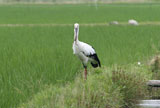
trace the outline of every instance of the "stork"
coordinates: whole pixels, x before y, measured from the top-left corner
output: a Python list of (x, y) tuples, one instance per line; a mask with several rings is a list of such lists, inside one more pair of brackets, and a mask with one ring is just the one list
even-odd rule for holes
[(73, 48), (72, 46), (73, 50), (73, 54), (77, 55), (78, 57), (81, 61), (85, 70), (84, 71), (84, 78), (87, 79), (87, 64), (89, 61), (94, 68), (95, 68), (99, 66), (100, 68), (101, 66), (100, 61), (93, 47), (86, 43), (82, 42), (78, 40), (79, 30), (79, 25), (80, 24), (76, 23), (74, 25), (74, 37)]

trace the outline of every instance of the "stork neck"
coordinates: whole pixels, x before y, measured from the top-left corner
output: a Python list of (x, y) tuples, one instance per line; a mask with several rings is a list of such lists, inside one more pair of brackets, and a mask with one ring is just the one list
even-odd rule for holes
[(74, 35), (74, 41), (78, 41), (78, 35)]
[(80, 29), (76, 28), (74, 30), (74, 41), (78, 41), (78, 38), (79, 30)]

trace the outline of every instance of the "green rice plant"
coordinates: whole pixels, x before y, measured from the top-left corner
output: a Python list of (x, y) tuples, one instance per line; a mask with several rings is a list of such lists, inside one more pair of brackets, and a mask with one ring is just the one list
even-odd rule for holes
[[(57, 84), (64, 85), (68, 81), (73, 81), (78, 70), (81, 70), (83, 67), (81, 63), (73, 54), (72, 48), (73, 36), (73, 27), (0, 27), (0, 38), (1, 36), (0, 45), (0, 66), (1, 64), (0, 73), (0, 83), (1, 89), (0, 96), (4, 100), (0, 100), (0, 107), (4, 107), (7, 108), (11, 107), (15, 107), (19, 104), (24, 102), (31, 98), (37, 93), (44, 89), (46, 85), (50, 84), (52, 85)], [(109, 67), (115, 64), (124, 65), (130, 63), (134, 63), (140, 61), (145, 61), (156, 52), (152, 50), (152, 46), (153, 42), (158, 47), (159, 37), (159, 26), (140, 26), (136, 27), (128, 26), (102, 26), (88, 27), (80, 26), (80, 34), (79, 39), (94, 46), (101, 61), (102, 65), (109, 66)]]
[[(98, 9), (96, 10), (94, 6), (90, 6), (86, 4), (74, 5), (5, 5), (0, 4), (0, 11), (1, 15), (0, 19), (0, 23), (5, 25), (0, 27), (0, 75), (0, 98), (0, 107), (5, 108), (16, 107), (20, 104), (34, 97), (34, 95), (45, 89), (47, 84), (54, 86), (55, 84), (64, 85), (68, 81), (74, 81), (75, 75), (83, 68), (79, 60), (73, 56), (72, 50), (73, 34), (73, 26), (68, 25), (62, 26), (44, 26), (43, 24), (73, 24), (76, 22), (80, 23), (80, 40), (93, 45), (97, 52), (103, 65), (109, 67), (116, 64), (120, 65), (124, 65), (140, 61), (144, 61), (155, 54), (155, 52), (152, 48), (152, 44), (158, 47), (158, 44), (160, 39), (159, 35), (160, 33), (159, 26), (154, 26), (150, 25), (146, 26), (107, 26), (81, 26), (81, 24), (98, 23), (106, 23), (114, 20), (127, 22), (131, 17), (140, 21), (159, 21), (159, 4), (98, 4)], [(24, 24), (42, 24), (41, 26), (22, 26)], [(18, 27), (14, 26), (5, 26), (7, 24), (23, 24)]]
[(0, 11), (1, 15), (0, 20), (0, 24), (71, 24), (76, 23), (76, 22), (85, 24), (86, 23), (102, 23), (104, 24), (108, 22), (116, 20), (117, 21), (126, 22), (130, 19), (135, 19), (140, 22), (154, 21), (152, 22), (159, 21), (160, 14), (159, 16), (160, 7), (159, 3), (155, 3), (133, 4), (127, 4), (122, 3), (124, 4), (98, 4), (98, 8), (97, 8), (93, 5), (84, 4), (74, 5), (47, 5), (43, 4), (39, 5), (24, 5), (20, 4), (10, 5), (5, 5), (1, 4), (0, 7)]

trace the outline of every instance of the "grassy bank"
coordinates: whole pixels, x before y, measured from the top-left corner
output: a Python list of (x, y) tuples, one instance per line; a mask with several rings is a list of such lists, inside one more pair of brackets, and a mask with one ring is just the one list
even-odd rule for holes
[(90, 68), (88, 79), (84, 81), (81, 75), (77, 75), (77, 76), (73, 82), (68, 82), (65, 86), (55, 85), (50, 85), (44, 90), (35, 95), (32, 100), (28, 101), (27, 103), (21, 104), (19, 108), (72, 108), (119, 108), (130, 107), (134, 107), (137, 102), (138, 99), (143, 99), (147, 94), (148, 93), (145, 85), (147, 80), (151, 79), (151, 73), (146, 66), (142, 65), (128, 65), (124, 67), (120, 67), (116, 66), (110, 68), (108, 67), (103, 67), (95, 70), (91, 69)]

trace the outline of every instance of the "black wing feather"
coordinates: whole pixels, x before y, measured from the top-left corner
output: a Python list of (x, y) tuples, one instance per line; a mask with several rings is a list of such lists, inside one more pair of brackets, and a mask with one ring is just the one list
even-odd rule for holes
[(96, 53), (94, 54), (87, 56), (95, 60), (97, 62), (91, 62), (91, 65), (95, 68), (99, 66), (100, 68), (101, 66), (101, 64), (99, 59)]

